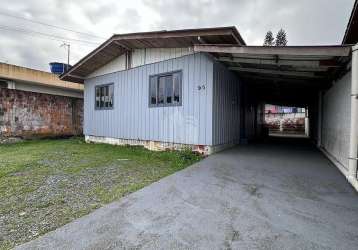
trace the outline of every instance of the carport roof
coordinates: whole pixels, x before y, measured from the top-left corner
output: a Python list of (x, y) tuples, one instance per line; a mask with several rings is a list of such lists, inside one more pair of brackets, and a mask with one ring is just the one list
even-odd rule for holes
[(225, 64), (228, 68), (234, 72), (238, 72), (245, 85), (253, 98), (260, 102), (290, 106), (300, 106), (304, 107), (308, 103), (316, 98), (319, 90), (329, 88), (332, 83), (332, 80), (336, 79), (347, 70), (347, 65), (350, 60), (352, 50), (350, 46), (292, 46), (278, 47), (256, 46), (218, 45), (208, 45), (203, 44), (194, 46), (194, 52), (204, 52), (212, 54), (217, 60)]
[(286, 46), (282, 47), (270, 46), (248, 46), (226, 45), (219, 45), (202, 44), (198, 45), (194, 45), (194, 52), (207, 52), (213, 54), (217, 60), (222, 62), (227, 65), (230, 70), (240, 72), (240, 76), (251, 78), (279, 79), (296, 80), (302, 79), (308, 81), (326, 80), (333, 79), (344, 67), (349, 60), (351, 53), (351, 46), (340, 45), (338, 46)]

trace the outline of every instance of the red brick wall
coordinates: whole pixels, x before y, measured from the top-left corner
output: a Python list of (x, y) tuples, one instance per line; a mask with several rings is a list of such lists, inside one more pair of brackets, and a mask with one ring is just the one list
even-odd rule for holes
[(26, 138), (34, 137), (75, 135), (82, 134), (83, 110), (83, 99), (45, 94), (8, 89), (0, 89), (0, 136), (18, 136)]

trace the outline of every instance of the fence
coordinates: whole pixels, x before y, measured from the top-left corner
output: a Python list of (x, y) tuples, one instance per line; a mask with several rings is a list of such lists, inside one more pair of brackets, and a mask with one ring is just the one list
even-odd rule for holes
[(266, 113), (265, 116), (265, 127), (269, 128), (269, 133), (276, 133), (297, 134), (305, 134), (305, 122), (306, 116), (305, 118), (305, 113), (299, 112), (301, 113)]

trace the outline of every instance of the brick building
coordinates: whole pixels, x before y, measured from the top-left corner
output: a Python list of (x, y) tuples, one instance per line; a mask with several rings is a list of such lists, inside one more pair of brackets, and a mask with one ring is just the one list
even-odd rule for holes
[(50, 73), (26, 68), (8, 64), (0, 63), (0, 137), (20, 137), (25, 138), (42, 137), (65, 136), (82, 134), (83, 102), (83, 85), (81, 84), (70, 82), (60, 80), (57, 75)]

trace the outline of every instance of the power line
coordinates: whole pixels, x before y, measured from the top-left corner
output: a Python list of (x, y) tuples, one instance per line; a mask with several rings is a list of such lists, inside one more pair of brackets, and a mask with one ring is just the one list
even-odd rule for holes
[(16, 27), (4, 26), (0, 25), (0, 29), (9, 31), (13, 31), (26, 34), (42, 36), (42, 37), (53, 38), (50, 40), (65, 41), (70, 41), (88, 44), (90, 44), (94, 46), (97, 46), (101, 43), (95, 42), (94, 42), (78, 39), (64, 37), (52, 34), (49, 34), (41, 32), (30, 30), (25, 29)]
[[(61, 41), (61, 39), (57, 39), (49, 37), (40, 36), (36, 36), (36, 34), (21, 33), (23, 34), (21, 35), (25, 35), (33, 37), (37, 37), (50, 40), (54, 41), (58, 41), (63, 42), (63, 38)], [(1, 28), (0, 26), (0, 29), (8, 31), (17, 31), (15, 30), (8, 29), (6, 28)]]
[(3, 13), (5, 12), (0, 12), (0, 16), (1, 15), (9, 17), (23, 20), (34, 23), (50, 27), (54, 28), (68, 31), (84, 35), (98, 38), (99, 39), (106, 39), (106, 38), (95, 35), (89, 33), (73, 30), (75, 29), (71, 29), (50, 24), (43, 22), (33, 20), (28, 18), (17, 16), (11, 14)]

